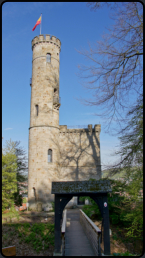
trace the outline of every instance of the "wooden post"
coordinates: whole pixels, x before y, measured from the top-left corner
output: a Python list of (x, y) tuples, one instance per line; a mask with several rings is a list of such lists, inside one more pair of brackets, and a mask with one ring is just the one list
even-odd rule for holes
[(104, 255), (110, 255), (110, 239), (109, 224), (109, 210), (108, 206), (107, 193), (103, 196), (103, 213), (104, 229)]
[(54, 256), (57, 256), (61, 254), (61, 228), (60, 221), (61, 223), (60, 219), (61, 221), (60, 215), (61, 217), (60, 210), (60, 196), (57, 194), (55, 194), (55, 245)]

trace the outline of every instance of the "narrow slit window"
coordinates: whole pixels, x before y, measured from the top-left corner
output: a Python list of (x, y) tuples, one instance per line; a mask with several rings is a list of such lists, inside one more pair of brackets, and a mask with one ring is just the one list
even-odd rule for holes
[(35, 105), (36, 109), (36, 116), (38, 116), (38, 113), (39, 109), (38, 105)]
[(49, 53), (47, 53), (46, 58), (46, 62), (49, 63), (51, 62), (51, 54)]
[(35, 190), (33, 186), (32, 190), (33, 194), (33, 197), (35, 197)]
[(50, 148), (48, 151), (48, 162), (52, 162), (52, 150)]
[(58, 95), (57, 94), (57, 89), (54, 89), (54, 96)]

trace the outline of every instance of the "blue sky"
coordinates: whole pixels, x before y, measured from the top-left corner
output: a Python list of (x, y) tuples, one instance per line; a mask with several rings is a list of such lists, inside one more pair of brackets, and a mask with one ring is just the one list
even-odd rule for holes
[(3, 146), (5, 145), (5, 141), (10, 139), (19, 141), (28, 154), (28, 143), (30, 116), (30, 102), (31, 94), (30, 79), (32, 75), (32, 55), (31, 42), (34, 37), (40, 34), (40, 25), (37, 26), (33, 33), (32, 29), (42, 12), (42, 27), (41, 34), (48, 34), (53, 35), (60, 39), (61, 43), (60, 64), (60, 95), (61, 99), (60, 116), (60, 125), (66, 125), (70, 126), (75, 125), (101, 124), (101, 132), (100, 136), (101, 150), (101, 161), (102, 165), (110, 164), (116, 159), (110, 155), (119, 143), (117, 137), (113, 137), (106, 133), (104, 124), (102, 118), (94, 115), (99, 109), (96, 107), (89, 107), (83, 105), (76, 99), (82, 97), (88, 97), (90, 93), (85, 91), (80, 83), (80, 79), (77, 75), (78, 71), (78, 65), (85, 62), (84, 57), (77, 52), (82, 49), (88, 49), (88, 42), (93, 43), (98, 40), (101, 40), (101, 36), (112, 23), (112, 21), (109, 17), (110, 10), (105, 6), (96, 12), (92, 12), (86, 5), (86, 3), (61, 2), (57, 3), (45, 2), (5, 2), (2, 7), (2, 126)]

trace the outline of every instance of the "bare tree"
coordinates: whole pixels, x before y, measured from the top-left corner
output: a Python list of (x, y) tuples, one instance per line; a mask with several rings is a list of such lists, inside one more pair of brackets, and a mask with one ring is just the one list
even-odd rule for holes
[[(142, 98), (143, 88), (143, 14), (143, 5), (139, 2), (122, 2), (118, 3), (106, 3), (111, 6), (112, 12), (112, 18), (115, 22), (112, 28), (107, 29), (109, 32), (103, 36), (102, 40), (97, 42), (92, 47), (89, 43), (89, 51), (85, 50), (78, 51), (87, 59), (87, 65), (79, 65), (79, 75), (82, 80), (83, 78), (83, 86), (88, 89), (92, 90), (92, 98), (90, 99), (81, 100), (84, 104), (94, 106), (100, 106), (102, 109), (102, 113), (96, 114), (107, 118), (107, 124), (109, 129), (112, 121), (114, 121), (123, 128), (124, 127), (124, 123), (128, 121), (128, 114), (130, 110), (137, 107), (138, 103), (138, 100)], [(97, 2), (95, 3), (88, 3), (92, 10), (96, 11), (97, 9), (101, 7), (102, 3)]]

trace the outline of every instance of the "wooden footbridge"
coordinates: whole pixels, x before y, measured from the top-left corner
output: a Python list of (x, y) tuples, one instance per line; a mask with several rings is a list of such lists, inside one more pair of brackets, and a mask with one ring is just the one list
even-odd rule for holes
[[(91, 239), (88, 238), (84, 227), (81, 223), (80, 218), (80, 216), (83, 216), (83, 214), (81, 214), (81, 211), (77, 209), (73, 210), (67, 210), (66, 228), (65, 237), (64, 241), (65, 241), (64, 247), (64, 251), (63, 255), (68, 256), (96, 256), (96, 253), (94, 249), (91, 244)], [(96, 231), (96, 238), (95, 235), (93, 240), (92, 238), (92, 241), (96, 242), (96, 247), (98, 247), (98, 235)], [(101, 231), (98, 229), (100, 234)], [(93, 227), (92, 230), (93, 232)]]
[[(96, 181), (92, 181), (60, 182), (52, 182), (52, 194), (55, 194), (55, 245), (54, 256), (91, 256), (110, 255), (110, 245), (109, 222), (109, 213), (107, 197), (107, 193), (111, 192), (110, 181), (108, 180), (100, 180)], [(86, 215), (82, 210), (76, 209), (72, 210), (68, 210), (64, 209), (67, 203), (71, 200), (73, 196), (88, 196), (92, 198), (97, 204), (100, 210), (102, 216), (103, 234), (104, 249), (102, 251), (100, 247), (101, 237), (101, 231)]]

